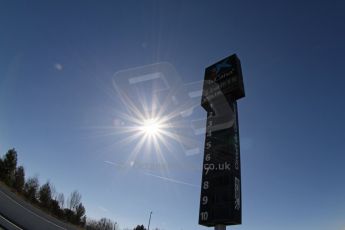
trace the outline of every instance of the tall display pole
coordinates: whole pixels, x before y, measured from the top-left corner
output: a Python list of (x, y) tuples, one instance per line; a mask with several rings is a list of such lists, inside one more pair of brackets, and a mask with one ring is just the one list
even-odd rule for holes
[(216, 225), (215, 228), (215, 230), (226, 230), (226, 225)]
[(210, 227), (214, 227), (215, 230), (225, 230), (227, 225), (237, 225), (242, 223), (241, 179), (240, 160), (240, 151), (237, 100), (245, 96), (240, 61), (236, 55), (236, 53), (206, 68), (205, 73), (201, 106), (206, 110), (207, 114), (204, 154), (201, 189), (199, 219), (199, 224)]

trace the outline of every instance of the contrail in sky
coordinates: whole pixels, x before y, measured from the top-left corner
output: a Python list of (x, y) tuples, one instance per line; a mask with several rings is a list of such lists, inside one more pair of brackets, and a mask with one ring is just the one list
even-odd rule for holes
[(118, 164), (114, 162), (109, 161), (105, 161), (103, 162), (108, 164), (117, 166)]
[(164, 177), (157, 175), (145, 172), (144, 174), (150, 176), (164, 180), (170, 182), (174, 183), (179, 184), (185, 185), (193, 187), (200, 188), (200, 186), (193, 184), (181, 181), (166, 177)]
[[(138, 170), (145, 174), (145, 175), (157, 178), (168, 182), (184, 185), (192, 187), (200, 188), (200, 186), (190, 183), (189, 183), (182, 181), (174, 179), (167, 177), (165, 177), (154, 174), (147, 172), (143, 172), (142, 170)], [(115, 166), (121, 166), (121, 164), (115, 162), (109, 161), (104, 161), (104, 163), (109, 164)]]

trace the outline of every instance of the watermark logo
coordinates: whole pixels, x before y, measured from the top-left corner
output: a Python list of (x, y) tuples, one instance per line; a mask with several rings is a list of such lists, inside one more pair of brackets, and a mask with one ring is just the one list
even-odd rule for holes
[[(203, 152), (203, 143), (200, 143), (200, 135), (204, 135), (206, 131), (205, 127), (206, 119), (204, 114), (201, 109), (200, 103), (202, 94), (203, 81), (188, 82), (184, 82), (172, 64), (165, 62), (161, 62), (120, 71), (115, 73), (113, 79), (113, 85), (125, 109), (121, 114), (126, 121), (123, 127), (133, 141), (137, 140), (134, 148), (138, 150), (143, 143), (150, 142), (158, 152), (161, 145), (168, 145), (167, 142), (171, 140), (178, 142), (184, 153), (188, 156), (195, 155)], [(234, 113), (232, 109), (228, 104), (225, 97), (220, 90), (217, 94), (217, 103), (212, 103), (211, 106), (215, 114), (214, 118), (215, 124), (212, 128), (212, 131), (224, 129), (233, 126), (235, 120), (228, 117), (234, 117)], [(207, 81), (211, 88), (217, 88), (215, 81)], [(212, 95), (210, 94), (205, 97), (211, 99)]]

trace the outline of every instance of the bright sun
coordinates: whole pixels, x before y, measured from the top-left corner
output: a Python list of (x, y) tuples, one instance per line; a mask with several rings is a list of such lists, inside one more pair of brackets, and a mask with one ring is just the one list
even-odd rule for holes
[(162, 126), (158, 120), (159, 119), (146, 119), (148, 120), (144, 120), (144, 121), (140, 127), (140, 130), (146, 134), (146, 135), (151, 136), (155, 136), (161, 133)]
[(181, 114), (180, 109), (176, 109), (170, 112), (167, 109), (165, 105), (159, 106), (154, 100), (150, 103), (143, 101), (137, 106), (127, 95), (123, 94), (123, 102), (126, 106), (127, 112), (123, 113), (119, 112), (119, 121), (114, 122), (116, 129), (116, 133), (123, 133), (125, 136), (119, 143), (131, 145), (132, 149), (128, 157), (128, 163), (135, 162), (140, 154), (148, 155), (149, 154), (154, 154), (157, 158), (155, 159), (166, 165), (164, 154), (173, 150), (170, 140), (181, 141), (181, 138), (173, 131), (180, 125), (175, 121)]

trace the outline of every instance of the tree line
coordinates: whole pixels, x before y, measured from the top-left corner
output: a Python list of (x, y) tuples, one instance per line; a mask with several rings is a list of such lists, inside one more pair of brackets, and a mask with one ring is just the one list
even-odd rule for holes
[(63, 220), (82, 227), (86, 224), (85, 208), (81, 201), (81, 194), (76, 190), (71, 193), (65, 204), (65, 197), (63, 193), (57, 193), (54, 186), (49, 181), (40, 186), (37, 176), (31, 177), (25, 180), (25, 171), (23, 166), (17, 166), (17, 153), (14, 148), (7, 151), (7, 152), (0, 160), (0, 179), (8, 186), (12, 188), (21, 195), (28, 201), (34, 204), (49, 213)]
[[(65, 202), (65, 197), (63, 193), (57, 193), (57, 192), (53, 184), (48, 181), (41, 186), (37, 177), (37, 176), (25, 178), (25, 171), (23, 166), (17, 166), (17, 152), (13, 147), (2, 157), (0, 157), (0, 180), (37, 207), (37, 206), (44, 211), (49, 213), (59, 219), (89, 230), (118, 230), (118, 224), (106, 218), (102, 218), (98, 221), (91, 218), (87, 218), (85, 214), (86, 210), (81, 201), (82, 195), (76, 190), (72, 192)], [(132, 230), (146, 230), (143, 225), (138, 225)]]

